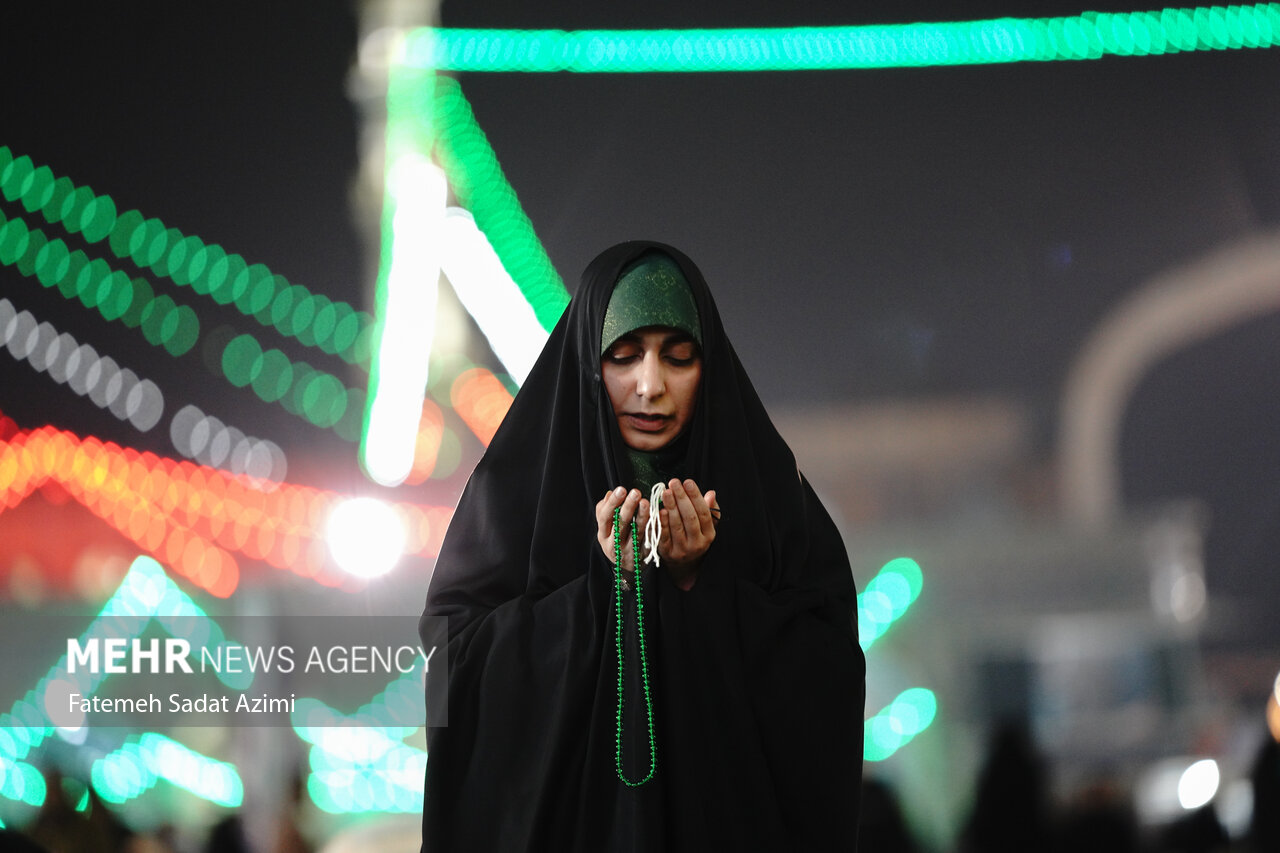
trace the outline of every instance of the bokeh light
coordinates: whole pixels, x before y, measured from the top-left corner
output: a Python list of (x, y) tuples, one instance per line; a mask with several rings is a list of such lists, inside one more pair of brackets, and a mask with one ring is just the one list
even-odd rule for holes
[(435, 472), (445, 434), (444, 415), (441, 407), (431, 400), (427, 399), (423, 403), (414, 450), (413, 466), (405, 482), (411, 485), (417, 485), (426, 481)]
[(176, 413), (170, 423), (170, 439), (179, 453), (204, 465), (222, 469), (234, 475), (242, 475), (260, 483), (278, 483), (284, 479), (288, 462), (283, 451), (275, 442), (250, 436), (212, 416), (206, 415), (195, 405), (187, 405)]
[(931, 725), (937, 715), (937, 699), (933, 692), (925, 688), (911, 688), (902, 693), (887, 707), (866, 721), (864, 725), (864, 759), (873, 762), (886, 760)]
[[(6, 713), (0, 715), (0, 766), (10, 767), (19, 777), (0, 773), (0, 795), (39, 806), (44, 796), (43, 788), (39, 788), (39, 800), (29, 800), (37, 789), (20, 777), (26, 765), (21, 761), (55, 732), (67, 742), (82, 743), (88, 727), (82, 715), (67, 712), (68, 706), (63, 699), (70, 691), (90, 695), (109, 675), (83, 666), (71, 672), (65, 655)], [(82, 648), (92, 640), (110, 637), (129, 639), (138, 637), (154, 618), (173, 636), (186, 637), (194, 643), (220, 643), (224, 638), (221, 629), (167, 577), (159, 564), (150, 558), (139, 557), (79, 640)], [(134, 779), (133, 768), (123, 766), (108, 768), (110, 779), (124, 784)], [(217, 677), (230, 687), (242, 689), (248, 685), (242, 677), (219, 673)], [(6, 777), (21, 786), (17, 789), (4, 787)]]
[[(292, 284), (261, 264), (248, 264), (244, 259), (133, 210), (118, 214), (114, 201), (34, 163), (25, 155), (15, 158), (8, 146), (0, 146), (0, 192), (9, 201), (20, 202), (29, 213), (39, 212), (49, 225), (60, 225), (92, 244), (104, 241), (113, 255), (236, 309), (264, 325), (353, 364), (369, 363), (373, 317)], [(100, 259), (93, 264), (93, 274), (83, 281), (84, 252), (70, 252), (65, 244), (18, 220), (0, 218), (0, 263), (15, 264), (27, 275), (35, 275), (47, 287), (59, 287), (67, 297), (79, 296), (87, 307), (97, 307), (107, 319), (119, 318), (132, 303), (136, 320), (156, 300), (153, 290), (114, 272)], [(150, 324), (144, 327), (148, 340), (178, 356), (192, 348), (199, 330), (193, 310), (167, 301), (151, 308)], [(102, 286), (109, 275), (116, 278), (109, 286)]]
[(447, 212), (443, 224), (446, 236), (443, 246), (442, 268), (459, 299), (487, 339), (491, 349), (518, 384), (522, 384), (540, 353), (548, 336), (536, 314), (506, 270), (488, 238), (478, 227), (471, 212), (452, 206)]
[(213, 804), (228, 808), (239, 807), (243, 802), (244, 788), (238, 772), (233, 765), (209, 758), (162, 734), (149, 732), (131, 738), (118, 749), (95, 761), (91, 769), (91, 779), (95, 789), (105, 802), (120, 804), (137, 797), (163, 779)]
[(368, 477), (383, 485), (400, 485), (412, 471), (418, 423), (429, 375), (429, 360), (435, 328), (442, 231), (448, 186), (442, 171), (412, 144), (421, 119), (396, 113), (388, 116), (389, 158), (385, 198), (390, 214), (384, 239), (391, 245), (390, 257), (381, 270), (378, 285), (378, 340), (376, 356), (370, 375), (366, 428), (361, 443), (360, 458)]
[(858, 628), (859, 642), (865, 653), (895, 622), (901, 618), (918, 597), (923, 585), (923, 575), (917, 563), (913, 560), (903, 557), (886, 563), (858, 597)]
[(163, 416), (164, 397), (158, 386), (149, 380), (141, 379), (130, 369), (121, 367), (110, 357), (100, 356), (92, 346), (78, 343), (71, 335), (59, 332), (48, 322), (40, 322), (28, 311), (17, 311), (8, 299), (0, 297), (0, 342), (17, 361), (26, 361), (39, 372), (45, 372), (59, 384), (65, 384), (78, 395), (87, 397), (98, 407), (109, 411), (120, 420), (128, 422), (141, 432), (148, 432)]
[(1202, 759), (1191, 764), (1180, 777), (1178, 785), (1178, 804), (1184, 809), (1190, 811), (1196, 810), (1209, 803), (1217, 793), (1220, 780), (1220, 774), (1217, 762), (1211, 759)]
[(0, 263), (14, 266), (25, 276), (34, 277), (46, 288), (55, 289), (68, 299), (77, 298), (84, 307), (96, 310), (105, 320), (121, 322), (131, 328), (141, 327), (144, 336), (151, 345), (165, 348), (171, 355), (181, 356), (192, 348), (199, 336), (199, 319), (190, 307), (178, 304), (166, 296), (155, 296), (149, 285), (140, 279), (131, 279), (99, 259), (89, 262), (83, 252), (70, 250), (61, 239), (50, 239), (38, 228), (30, 228), (20, 219), (7, 219), (0, 213)]
[(278, 403), (287, 411), (321, 428), (331, 428), (342, 438), (353, 441), (358, 435), (358, 427), (364, 396), (360, 389), (346, 387), (337, 377), (303, 362), (293, 362), (281, 350), (265, 348), (250, 334), (238, 334), (227, 340), (216, 363), (222, 374), (231, 384), (241, 388), (250, 387), (263, 402)]
[(326, 536), (333, 558), (340, 568), (356, 577), (369, 578), (381, 576), (392, 570), (404, 554), (407, 537), (405, 522), (391, 506), (373, 498), (359, 497), (340, 502), (332, 508), (326, 527)]
[(435, 83), (436, 90), (434, 119), (440, 139), (439, 156), (459, 204), (470, 212), (506, 271), (519, 288), (545, 331), (552, 330), (568, 303), (568, 293), (519, 202), (456, 80), (439, 75)]
[(459, 374), (452, 387), (451, 396), (455, 411), (485, 446), (489, 444), (510, 407), (514, 398), (503, 383), (491, 371), (477, 366)]

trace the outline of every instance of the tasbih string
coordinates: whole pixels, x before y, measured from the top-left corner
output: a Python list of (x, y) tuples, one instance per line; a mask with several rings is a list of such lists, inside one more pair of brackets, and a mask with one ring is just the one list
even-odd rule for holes
[(645, 527), (645, 546), (647, 553), (644, 562), (647, 564), (651, 563), (656, 567), (660, 567), (660, 557), (658, 553), (658, 548), (662, 533), (661, 518), (658, 508), (660, 504), (665, 484), (661, 483), (655, 483), (651, 490), (649, 500), (652, 509)]
[(624, 654), (624, 641), (623, 593), (628, 589), (623, 577), (620, 508), (615, 508), (613, 522), (615, 581), (615, 646), (617, 658), (617, 691), (615, 749), (615, 766), (618, 779), (628, 786), (637, 787), (651, 780), (656, 770), (656, 743), (654, 731), (654, 719), (647, 662), (644, 620), (644, 602), (637, 526), (633, 518), (630, 527), (634, 575), (640, 665), (647, 718), (649, 747), (649, 770), (645, 778), (635, 781), (627, 778), (623, 765)]

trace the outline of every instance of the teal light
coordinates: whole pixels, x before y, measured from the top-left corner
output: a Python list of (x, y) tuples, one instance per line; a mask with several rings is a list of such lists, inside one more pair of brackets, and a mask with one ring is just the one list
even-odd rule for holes
[(1106, 56), (1143, 56), (1192, 51), (1272, 47), (1280, 42), (1280, 3), (1239, 6), (1216, 6), (1129, 13), (1092, 13), (1056, 18), (1008, 18), (963, 22), (778, 29), (538, 31), (456, 29), (417, 30), (408, 41), (405, 62), (422, 68), (476, 72), (546, 72), (567, 71), (593, 73), (714, 72), (824, 70), (949, 66), (1016, 62), (1096, 59)]
[(108, 803), (121, 804), (142, 795), (162, 779), (216, 805), (231, 808), (239, 807), (243, 801), (243, 784), (234, 766), (207, 757), (161, 734), (149, 732), (138, 738), (132, 738), (118, 749), (93, 763), (90, 779), (98, 793)]
[(903, 692), (887, 707), (864, 723), (864, 760), (874, 762), (883, 761), (891, 756), (929, 726), (935, 719), (937, 712), (937, 700), (933, 692), (925, 688), (912, 688)]
[(568, 292), (537, 237), (483, 132), (478, 125), (458, 83), (451, 78), (441, 77), (436, 81), (435, 118), (442, 141), (439, 153), (451, 186), (460, 204), (471, 212), (477, 225), (487, 236), (503, 266), (524, 295), (544, 329), (550, 332), (568, 304)]
[(20, 802), (37, 807), (43, 804), (46, 794), (44, 780), (38, 769), (29, 763), (7, 759), (0, 754), (0, 797)]
[(298, 699), (291, 720), (298, 737), (313, 745), (310, 755), (311, 772), (307, 789), (318, 808), (334, 814), (372, 812), (420, 813), (423, 804), (421, 782), (427, 763), (426, 751), (404, 744), (403, 739), (417, 730), (415, 726), (404, 725), (404, 721), (425, 718), (422, 669), (420, 664), (391, 682), (386, 688), (351, 715), (344, 715), (315, 698)]
[(865, 652), (901, 618), (918, 597), (923, 585), (923, 577), (917, 562), (908, 558), (897, 558), (885, 564), (858, 597), (858, 631), (860, 645)]
[[(153, 619), (173, 636), (188, 638), (194, 645), (216, 645), (227, 641), (219, 625), (167, 576), (162, 566), (151, 557), (137, 557), (117, 589), (79, 639), (83, 648), (91, 639), (118, 638), (131, 639), (139, 636)], [(91, 695), (108, 675), (83, 669), (70, 674), (65, 654), (6, 714), (0, 714), (0, 796), (38, 805), (44, 800), (42, 781), (38, 802), (32, 802), (35, 783), (24, 759), (55, 732), (45, 709), (48, 691), (66, 686), (84, 695)], [(133, 765), (133, 758), (122, 758), (100, 770), (115, 790), (125, 790), (146, 778)], [(243, 690), (250, 686), (254, 675), (248, 672), (217, 675), (230, 688)]]

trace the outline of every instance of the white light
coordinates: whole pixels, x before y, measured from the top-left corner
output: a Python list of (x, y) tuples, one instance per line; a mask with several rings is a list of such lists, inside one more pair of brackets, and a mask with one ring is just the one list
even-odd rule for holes
[(518, 384), (523, 384), (549, 335), (541, 326), (533, 309), (502, 264), (486, 235), (477, 227), (471, 212), (451, 206), (444, 217), (445, 240), (441, 260), (443, 270), (462, 304), (475, 320), (494, 353)]
[(59, 727), (55, 729), (57, 736), (65, 742), (77, 746), (81, 746), (85, 744), (87, 740), (89, 731), (89, 727), (86, 725), (71, 729)]
[(1211, 759), (1205, 759), (1196, 762), (1185, 770), (1178, 783), (1178, 800), (1183, 809), (1190, 810), (1198, 809), (1211, 801), (1217, 792), (1220, 779), (1217, 763)]
[(58, 383), (65, 383), (78, 395), (87, 397), (96, 405), (129, 422), (140, 431), (147, 432), (158, 422), (164, 410), (164, 395), (151, 380), (140, 380), (134, 372), (120, 367), (110, 356), (101, 356), (89, 344), (78, 344), (70, 334), (61, 334), (47, 322), (38, 323), (28, 311), (17, 312), (8, 299), (0, 299), (0, 348), (6, 347), (14, 358), (26, 361), (39, 372), (45, 372)]
[(43, 704), (46, 717), (63, 733), (69, 734), (84, 727), (86, 720), (86, 716), (79, 703), (70, 701), (72, 695), (83, 690), (72, 681), (65, 679), (53, 679), (46, 684), (43, 696)]
[(365, 469), (373, 480), (384, 485), (399, 485), (411, 471), (428, 374), (428, 365), (435, 323), (443, 219), (448, 185), (440, 168), (419, 156), (403, 155), (392, 165), (386, 189), (396, 205), (392, 225), (392, 252), (383, 301), (379, 342), (371, 377), (375, 379), (369, 413), (369, 423), (362, 450)]
[(340, 568), (353, 575), (365, 578), (377, 577), (391, 571), (404, 553), (407, 536), (403, 523), (395, 511), (382, 502), (372, 498), (355, 498), (343, 502), (333, 509), (326, 526), (326, 538), (333, 558)]
[(361, 71), (368, 74), (386, 75), (390, 66), (401, 61), (404, 53), (405, 35), (402, 29), (394, 27), (383, 27), (368, 33), (360, 42), (358, 49), (358, 63)]
[(283, 451), (272, 442), (246, 435), (239, 429), (224, 424), (217, 418), (206, 414), (194, 405), (186, 405), (176, 413), (170, 423), (170, 439), (179, 453), (204, 465), (221, 468), (235, 475), (245, 475), (252, 479), (254, 487), (265, 488), (284, 479), (287, 465)]

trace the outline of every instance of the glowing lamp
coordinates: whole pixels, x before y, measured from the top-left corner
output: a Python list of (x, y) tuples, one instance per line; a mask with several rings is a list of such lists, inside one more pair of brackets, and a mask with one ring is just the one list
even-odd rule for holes
[(1211, 759), (1203, 759), (1191, 764), (1181, 775), (1177, 788), (1178, 800), (1181, 807), (1189, 811), (1196, 810), (1209, 803), (1215, 796), (1219, 787), (1220, 775), (1217, 763)]
[(326, 528), (326, 536), (332, 556), (341, 569), (353, 575), (364, 578), (378, 577), (391, 571), (404, 553), (408, 534), (399, 515), (387, 504), (372, 498), (363, 497), (348, 500), (338, 504), (331, 513)]

